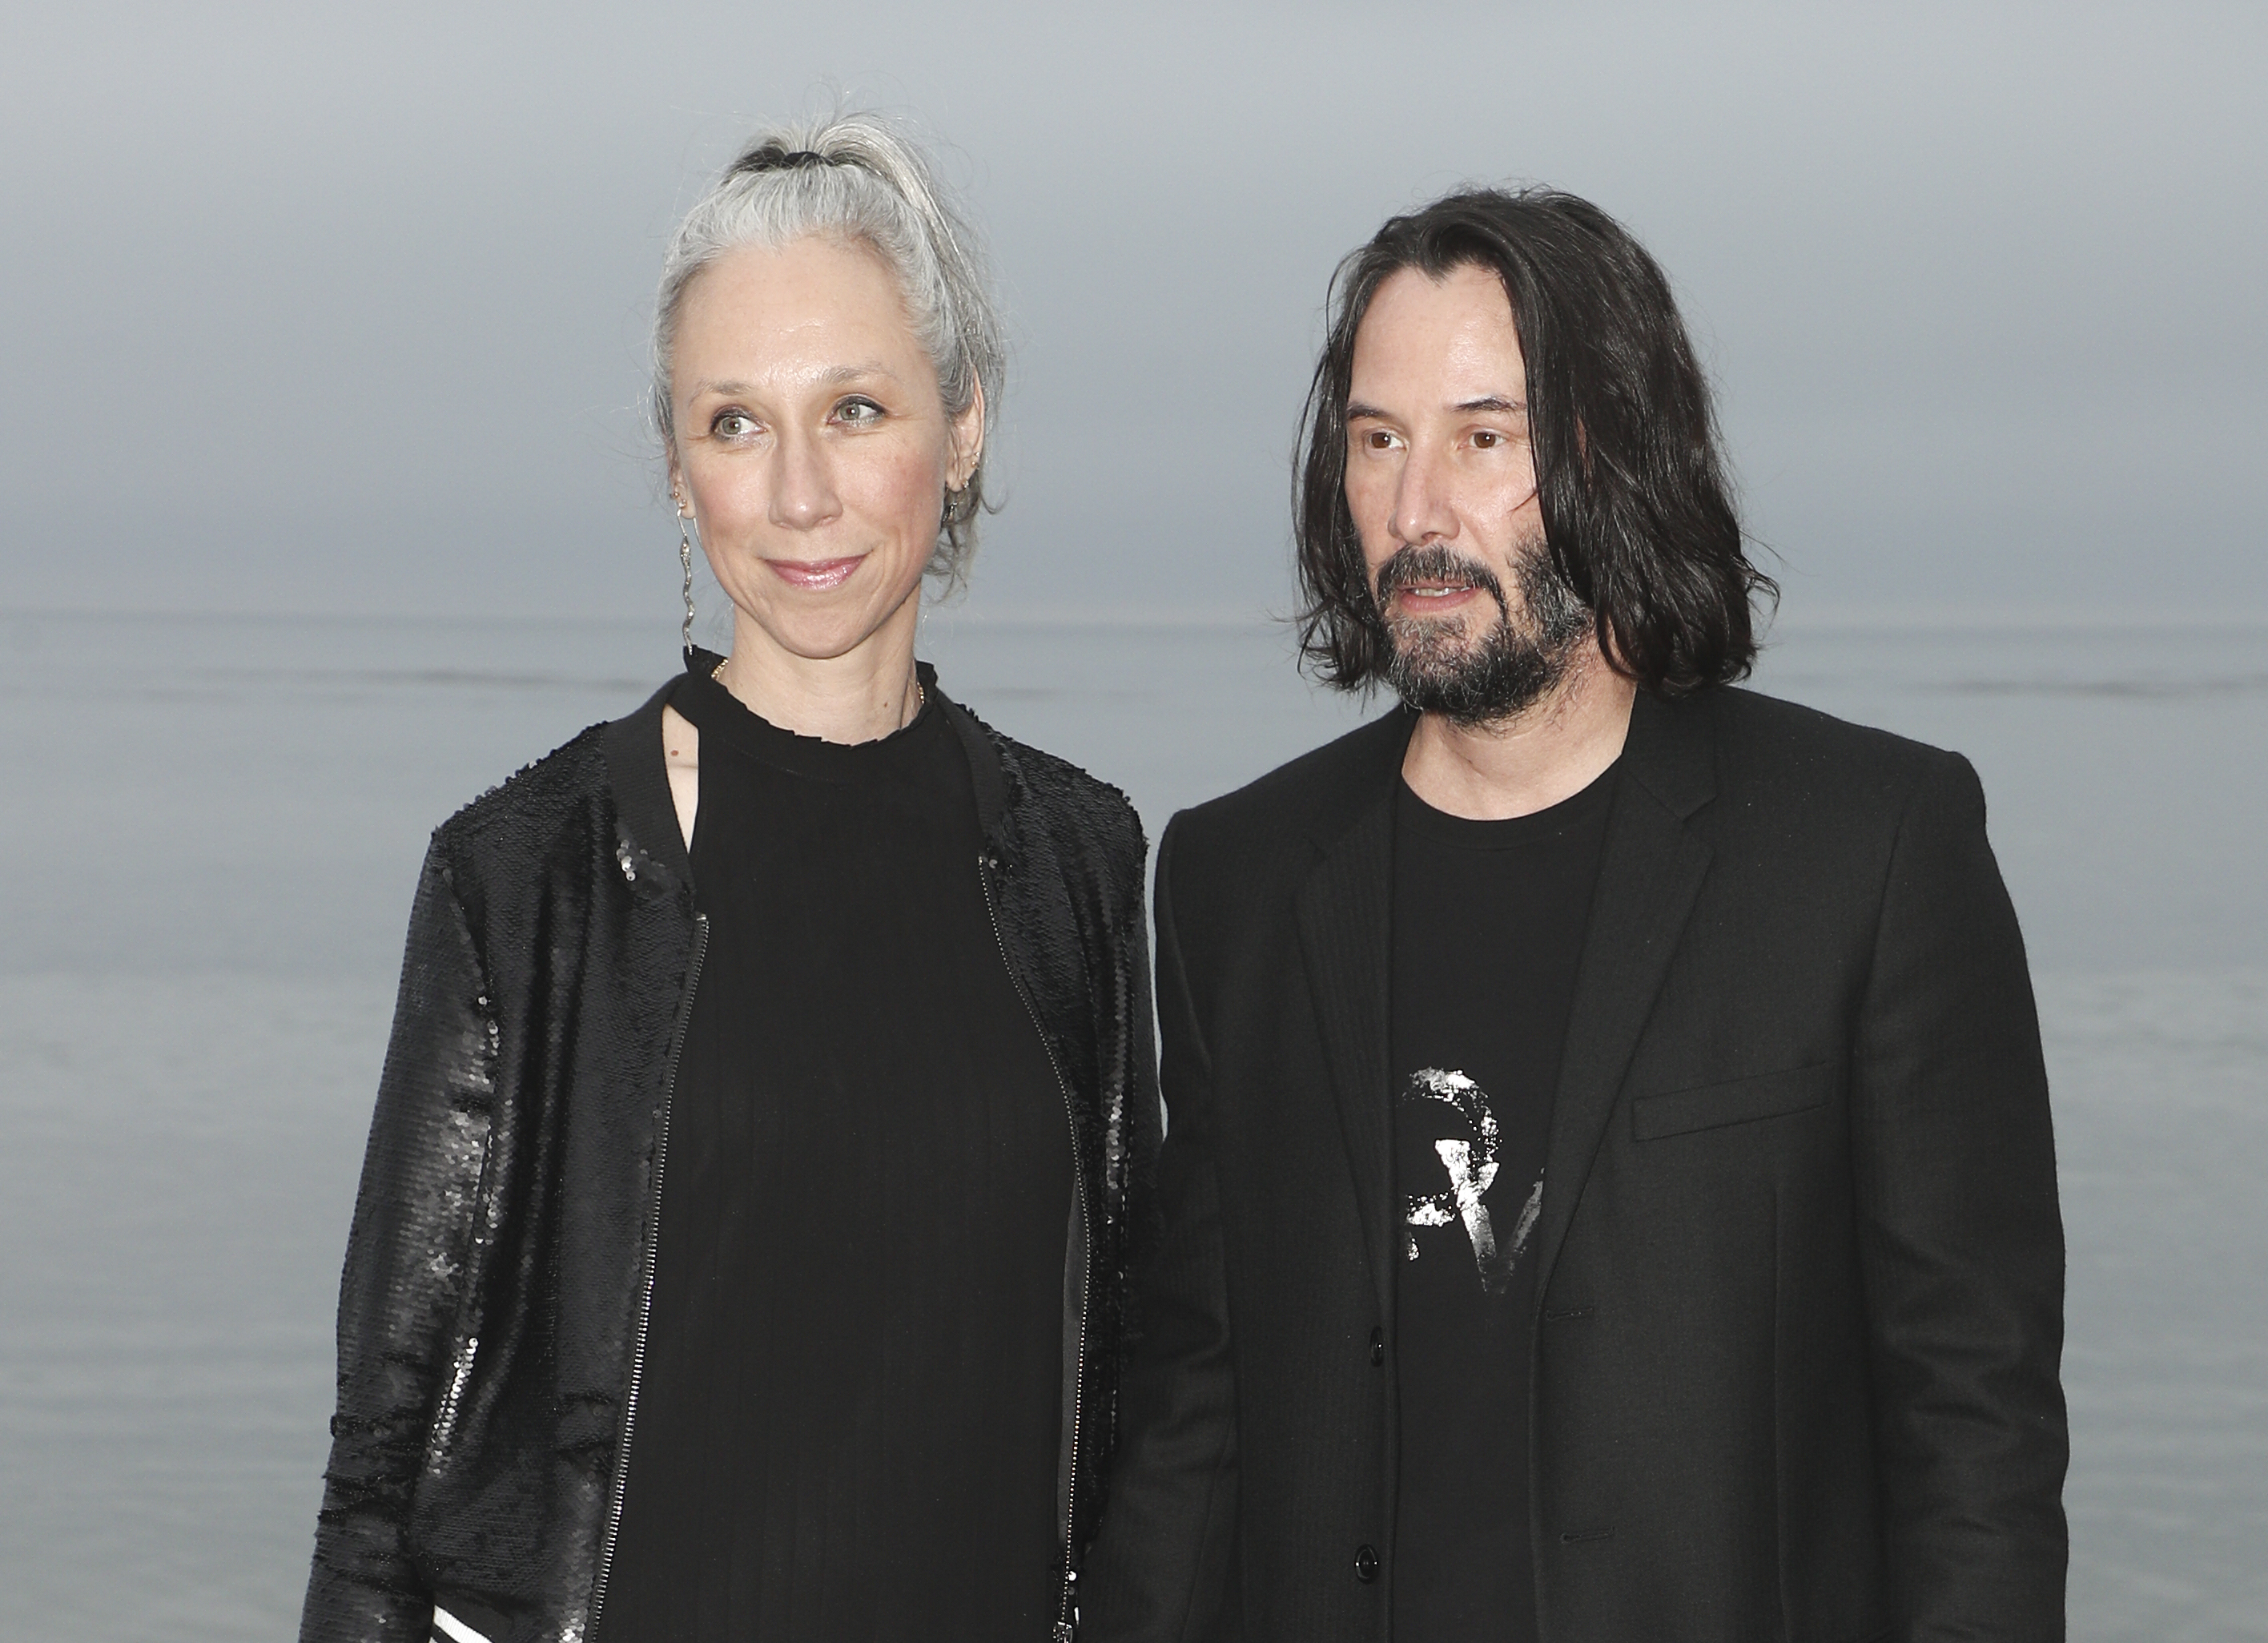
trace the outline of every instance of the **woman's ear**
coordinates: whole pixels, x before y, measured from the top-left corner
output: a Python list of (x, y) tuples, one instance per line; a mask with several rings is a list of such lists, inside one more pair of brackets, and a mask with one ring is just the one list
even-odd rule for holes
[(957, 491), (968, 485), (981, 460), (983, 441), (985, 402), (982, 383), (975, 386), (968, 406), (951, 419), (953, 454), (948, 471), (948, 490)]

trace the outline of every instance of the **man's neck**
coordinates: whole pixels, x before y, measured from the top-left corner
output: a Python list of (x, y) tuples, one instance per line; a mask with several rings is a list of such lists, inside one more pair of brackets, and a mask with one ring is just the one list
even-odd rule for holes
[(1586, 645), (1563, 680), (1538, 702), (1506, 720), (1479, 726), (1460, 726), (1437, 713), (1425, 713), (1411, 737), (1403, 764), (1403, 778), (1425, 803), (1453, 815), (1475, 820), (1499, 820), (1533, 814), (1565, 800), (1590, 785), (1618, 758), (1625, 740), (1635, 695), (1634, 684), (1612, 670), (1595, 645)]

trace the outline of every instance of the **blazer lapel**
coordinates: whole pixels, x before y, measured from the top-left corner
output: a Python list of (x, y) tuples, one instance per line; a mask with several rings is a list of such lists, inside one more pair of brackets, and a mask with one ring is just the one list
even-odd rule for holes
[(1298, 897), (1299, 929), (1312, 999), (1333, 1087), (1382, 1317), (1391, 1318), (1394, 1223), (1391, 1202), (1388, 1066), (1392, 788), (1388, 785), (1311, 872)]
[(1711, 849), (1685, 826), (1685, 818), (1714, 795), (1713, 743), (1702, 702), (1664, 704), (1641, 694), (1634, 708), (1578, 976), (1557, 1090), (1546, 1161), (1535, 1294), (1539, 1307), (1626, 1071), (1710, 864)]

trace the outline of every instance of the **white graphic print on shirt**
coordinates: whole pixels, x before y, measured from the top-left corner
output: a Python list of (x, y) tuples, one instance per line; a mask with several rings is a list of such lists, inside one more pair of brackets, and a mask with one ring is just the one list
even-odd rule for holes
[[(1541, 1212), (1543, 1183), (1539, 1175), (1517, 1217), (1507, 1242), (1500, 1247), (1488, 1207), (1483, 1201), (1498, 1174), (1498, 1130), (1485, 1092), (1472, 1079), (1459, 1071), (1425, 1068), (1410, 1074), (1398, 1095), (1401, 1104), (1433, 1101), (1448, 1106), (1462, 1116), (1473, 1133), (1472, 1142), (1447, 1137), (1434, 1141), (1434, 1149), (1448, 1175), (1447, 1190), (1407, 1195), (1406, 1228), (1445, 1227), (1461, 1219), (1469, 1238), (1484, 1290), (1492, 1296), (1504, 1292)], [(1420, 1252), (1414, 1231), (1407, 1231), (1406, 1258), (1417, 1260)]]

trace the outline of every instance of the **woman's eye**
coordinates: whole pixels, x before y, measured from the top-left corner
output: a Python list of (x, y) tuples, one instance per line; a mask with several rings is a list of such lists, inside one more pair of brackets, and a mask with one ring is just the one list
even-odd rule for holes
[(881, 407), (871, 400), (861, 397), (854, 397), (842, 402), (836, 409), (836, 420), (855, 424), (870, 424), (880, 420), (884, 414)]
[(1377, 451), (1392, 449), (1393, 437), (1391, 433), (1384, 430), (1372, 430), (1363, 437), (1363, 443), (1366, 448)]
[(755, 424), (746, 413), (736, 410), (727, 410), (718, 414), (712, 421), (711, 431), (716, 436), (727, 438), (738, 438), (755, 431)]
[(1494, 431), (1483, 430), (1476, 431), (1473, 439), (1476, 447), (1484, 450), (1495, 448), (1501, 443), (1502, 436)]

